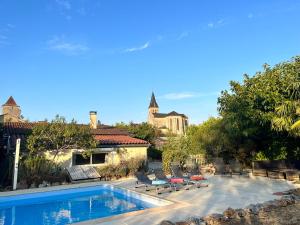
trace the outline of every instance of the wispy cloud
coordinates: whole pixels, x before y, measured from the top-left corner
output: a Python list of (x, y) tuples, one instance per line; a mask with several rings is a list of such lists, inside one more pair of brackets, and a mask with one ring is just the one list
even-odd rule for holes
[(177, 40), (181, 40), (189, 36), (189, 32), (185, 31), (181, 33), (180, 33), (177, 38)]
[(225, 20), (223, 19), (219, 19), (218, 21), (214, 22), (209, 22), (207, 25), (208, 28), (215, 28), (225, 25)]
[(71, 3), (67, 0), (55, 0), (59, 7), (60, 7), (65, 10), (71, 10)]
[(177, 93), (169, 93), (164, 95), (159, 98), (161, 98), (169, 100), (178, 100), (194, 98), (206, 97), (213, 96), (217, 96), (221, 93), (219, 92), (210, 92), (206, 93), (192, 92), (181, 92)]
[(10, 32), (16, 27), (12, 24), (8, 24), (10, 23), (7, 24), (0, 28), (0, 47), (4, 47), (5, 46), (10, 45), (9, 38)]
[(252, 19), (254, 17), (253, 13), (250, 13), (246, 16), (250, 19)]
[(10, 29), (16, 28), (15, 27), (15, 25), (8, 23), (6, 26)]
[(149, 41), (144, 44), (140, 46), (136, 47), (128, 48), (123, 51), (125, 52), (130, 52), (141, 51), (146, 49), (150, 46), (150, 42)]
[(72, 19), (71, 12), (72, 6), (70, 1), (68, 0), (55, 0), (55, 2), (59, 9), (62, 16), (63, 15), (67, 20), (71, 20)]
[(68, 55), (79, 55), (84, 53), (88, 51), (89, 49), (90, 48), (86, 45), (85, 44), (72, 42), (66, 41), (64, 36), (55, 36), (55, 37), (47, 41), (47, 48), (50, 50), (55, 51)]

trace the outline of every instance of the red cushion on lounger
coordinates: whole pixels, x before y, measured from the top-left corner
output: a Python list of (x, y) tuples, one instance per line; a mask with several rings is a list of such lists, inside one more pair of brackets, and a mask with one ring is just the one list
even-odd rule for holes
[(172, 183), (183, 183), (184, 181), (184, 179), (182, 178), (171, 178), (170, 181)]
[(196, 181), (205, 180), (207, 179), (200, 175), (194, 175), (190, 177), (190, 179)]

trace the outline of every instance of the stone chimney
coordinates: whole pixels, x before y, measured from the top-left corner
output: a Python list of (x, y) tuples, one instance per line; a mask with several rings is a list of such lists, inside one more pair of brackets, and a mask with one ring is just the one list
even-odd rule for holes
[(90, 111), (90, 128), (93, 129), (97, 129), (97, 112), (95, 111)]

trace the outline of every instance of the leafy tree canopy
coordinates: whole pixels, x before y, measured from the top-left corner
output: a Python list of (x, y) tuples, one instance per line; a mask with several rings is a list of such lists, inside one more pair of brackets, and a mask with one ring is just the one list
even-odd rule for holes
[(299, 119), (299, 81), (300, 61), (300, 57), (295, 57), (290, 61), (278, 64), (271, 68), (269, 65), (265, 64), (262, 72), (258, 72), (252, 77), (245, 75), (242, 83), (232, 81), (230, 84), (231, 87), (229, 91), (223, 91), (218, 101), (219, 105), (219, 111), (222, 118), (225, 131), (229, 138), (231, 145), (235, 147), (235, 153), (244, 152), (246, 158), (251, 158), (251, 153), (263, 151), (265, 155), (271, 159), (275, 159), (279, 156), (283, 158), (290, 157), (300, 157), (299, 152), (299, 139), (293, 135), (295, 131), (291, 131), (297, 128)]
[(148, 141), (149, 143), (154, 144), (156, 138), (159, 137), (160, 133), (158, 129), (153, 126), (149, 124), (144, 122), (140, 124), (135, 124), (131, 122), (130, 124), (126, 124), (122, 122), (116, 124), (116, 127), (124, 129), (128, 131), (133, 137)]
[(79, 125), (73, 120), (68, 124), (64, 117), (56, 116), (57, 117), (50, 122), (46, 123), (42, 123), (38, 125), (33, 128), (32, 133), (27, 140), (27, 147), (31, 154), (40, 154), (46, 151), (52, 151), (54, 154), (54, 160), (58, 153), (70, 149), (88, 149), (96, 147), (96, 143), (94, 139), (91, 134), (89, 126)]

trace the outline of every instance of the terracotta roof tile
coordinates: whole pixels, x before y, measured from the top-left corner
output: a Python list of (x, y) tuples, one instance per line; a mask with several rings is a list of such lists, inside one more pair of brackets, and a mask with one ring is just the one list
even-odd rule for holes
[[(102, 125), (97, 127), (99, 128), (93, 130), (92, 128), (91, 132), (95, 139), (99, 141), (101, 145), (126, 145), (143, 144), (145, 145), (149, 143), (145, 141), (140, 139), (130, 137), (127, 131), (110, 126)], [(23, 142), (24, 141), (25, 141), (27, 136), (29, 135), (34, 126), (47, 122), (37, 122), (33, 123), (25, 122), (5, 122), (3, 128), (4, 126), (4, 134), (11, 136), (11, 140), (13, 144), (17, 138), (21, 138)], [(80, 126), (87, 126), (89, 125), (80, 124), (82, 125), (77, 125)]]
[(147, 145), (148, 143), (149, 142), (139, 139), (135, 138), (125, 135), (97, 135), (96, 134), (95, 139), (100, 142), (100, 145), (125, 145), (136, 144)]

